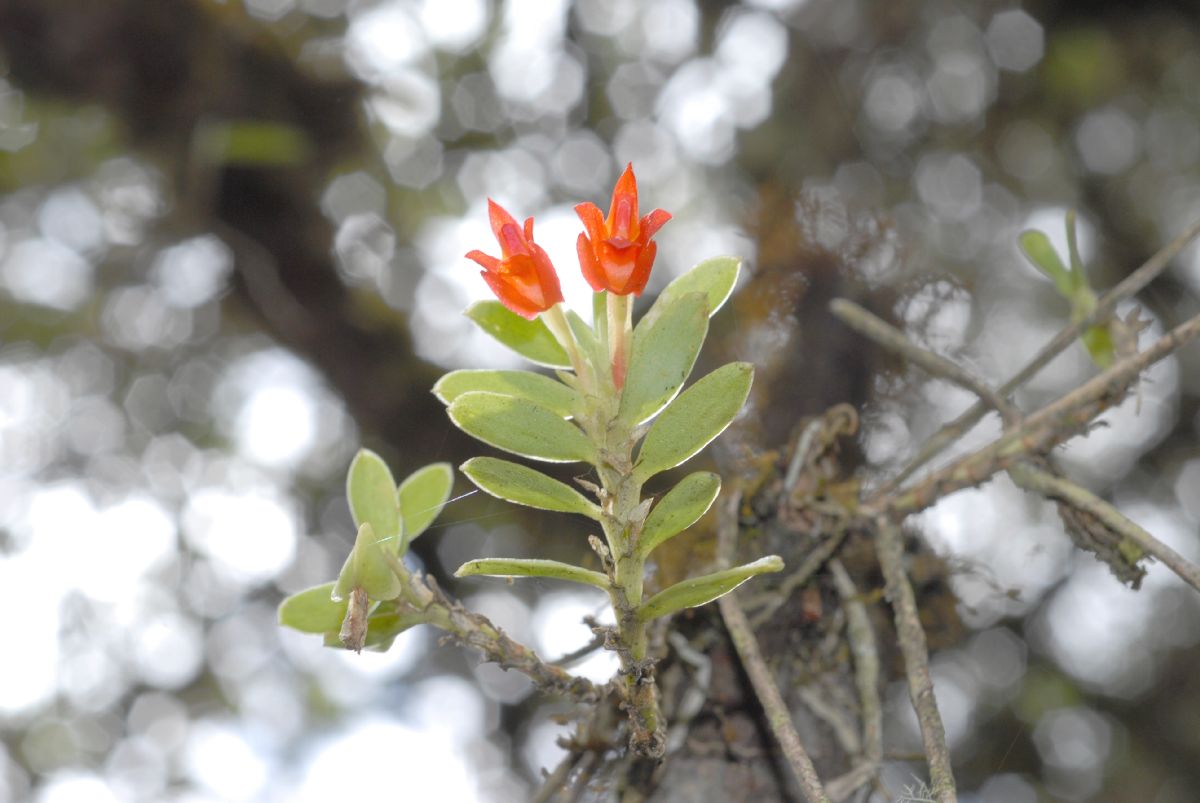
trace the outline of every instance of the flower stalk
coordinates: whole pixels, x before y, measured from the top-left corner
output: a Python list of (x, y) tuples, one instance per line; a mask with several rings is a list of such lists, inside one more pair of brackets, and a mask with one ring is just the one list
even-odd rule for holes
[(630, 351), (632, 344), (632, 303), (629, 295), (620, 295), (609, 293), (606, 300), (607, 328), (609, 339), (609, 350), (613, 383), (618, 391), (623, 387), (630, 357)]

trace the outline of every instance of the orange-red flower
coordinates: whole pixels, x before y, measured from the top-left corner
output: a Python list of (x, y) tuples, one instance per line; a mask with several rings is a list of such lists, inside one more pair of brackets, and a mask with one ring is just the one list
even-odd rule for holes
[(501, 248), (501, 258), (487, 255), (478, 250), (473, 250), (465, 255), (484, 268), (481, 275), (501, 302), (511, 311), (528, 319), (535, 319), (539, 314), (564, 300), (556, 272), (546, 252), (533, 241), (533, 217), (525, 221), (523, 229), (509, 213), (489, 198), (489, 221)]
[(574, 207), (586, 230), (577, 240), (577, 250), (583, 275), (595, 292), (606, 290), (616, 295), (641, 294), (647, 282), (656, 252), (656, 245), (650, 238), (672, 217), (665, 210), (657, 209), (639, 220), (637, 187), (632, 165), (628, 164), (616, 184), (607, 218), (592, 203), (582, 203)]

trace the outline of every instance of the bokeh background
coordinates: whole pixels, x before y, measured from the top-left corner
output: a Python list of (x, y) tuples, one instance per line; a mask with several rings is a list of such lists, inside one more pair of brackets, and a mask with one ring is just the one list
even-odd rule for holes
[[(1079, 209), (1083, 251), (1096, 286), (1108, 287), (1200, 215), (1200, 11), (1190, 2), (1115, 3), (821, 0), (509, 0), (0, 0), (0, 800), (58, 803), (126, 801), (526, 800), (558, 754), (559, 706), (530, 696), (528, 684), (418, 629), (385, 654), (346, 655), (274, 625), (280, 596), (332, 577), (352, 542), (343, 471), (360, 444), (380, 450), (401, 475), (427, 462), (468, 458), (477, 449), (452, 430), (428, 389), (445, 368), (515, 364), (459, 314), (487, 291), (463, 252), (495, 249), (486, 225), (486, 197), (538, 220), (539, 239), (559, 264), (569, 303), (586, 310), (586, 289), (574, 270), (575, 202), (605, 203), (620, 167), (634, 161), (646, 206), (671, 210), (648, 296), (702, 257), (731, 252), (748, 259), (742, 299), (715, 329), (715, 351), (760, 363), (753, 424), (738, 429), (718, 457), (777, 447), (800, 418), (857, 395), (864, 403), (863, 455), (871, 473), (898, 466), (923, 437), (970, 402), (959, 390), (911, 372), (846, 383), (861, 345), (805, 300), (811, 288), (853, 292), (911, 327), (915, 337), (1003, 380), (1067, 319), (1065, 305), (1015, 251), (1015, 234), (1036, 225), (1061, 242), (1064, 211)], [(1134, 594), (1069, 544), (1052, 509), (999, 481), (944, 501), (921, 518), (930, 543), (950, 560), (968, 634), (934, 658), (934, 674), (965, 801), (1016, 803), (1051, 800), (1181, 802), (1200, 796), (1200, 605), (1160, 566)], [(1067, 470), (1189, 558), (1200, 558), (1200, 355), (1194, 347), (1162, 362), (1104, 427), (1060, 452)], [(476, 493), (453, 501), (413, 558), (443, 578), (470, 556), (520, 554), (581, 559), (583, 529), (556, 516), (526, 515)], [(586, 643), (602, 601), (549, 583), (450, 585), (455, 593), (552, 659)], [(1190, 248), (1141, 298), (1155, 335), (1198, 311), (1200, 253)], [(1077, 383), (1093, 369), (1076, 347), (1034, 381), (1018, 400), (1036, 406)], [(920, 746), (901, 685), (890, 688), (888, 748), (900, 754)], [(887, 772), (896, 798), (920, 767), (897, 762)], [(837, 255), (850, 272), (819, 273), (812, 252)], [(576, 670), (603, 679), (614, 664), (601, 652)]]

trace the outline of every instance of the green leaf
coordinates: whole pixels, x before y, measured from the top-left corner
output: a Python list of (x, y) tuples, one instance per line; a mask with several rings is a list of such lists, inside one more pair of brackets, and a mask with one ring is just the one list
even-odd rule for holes
[(591, 585), (606, 591), (610, 588), (608, 578), (602, 573), (557, 561), (537, 559), (480, 559), (466, 562), (455, 573), (457, 577), (463, 577), (480, 575), (502, 577), (544, 577)]
[(696, 382), (676, 398), (655, 420), (644, 440), (635, 465), (635, 475), (642, 482), (655, 474), (680, 464), (698, 452), (725, 429), (737, 415), (748, 396), (753, 377), (753, 367), (750, 363), (738, 362), (724, 365)]
[(465, 432), (492, 446), (521, 455), (550, 462), (596, 461), (595, 449), (588, 437), (577, 427), (547, 408), (527, 400), (485, 392), (469, 392), (458, 397), (447, 409), (452, 421)]
[(1071, 274), (1073, 282), (1073, 289), (1077, 294), (1080, 290), (1088, 287), (1086, 272), (1079, 253), (1076, 234), (1076, 212), (1072, 209), (1067, 211), (1065, 218), (1065, 225)]
[(403, 524), (404, 544), (409, 544), (419, 536), (440, 514), (450, 494), (453, 483), (453, 469), (449, 463), (436, 463), (424, 467), (409, 475), (398, 488), (398, 495)]
[(347, 496), (355, 524), (360, 528), (364, 524), (370, 524), (377, 538), (387, 541), (395, 553), (400, 549), (401, 521), (396, 484), (388, 467), (381, 457), (370, 450), (360, 449), (349, 467), (347, 478)]
[(346, 599), (338, 600), (331, 599), (335, 583), (330, 582), (301, 591), (284, 599), (278, 609), (278, 620), (280, 624), (305, 633), (315, 633), (338, 632), (347, 611)]
[(656, 414), (676, 396), (691, 371), (708, 330), (707, 299), (702, 293), (690, 293), (667, 304), (657, 318), (649, 321), (644, 319), (634, 331), (631, 359), (620, 402), (619, 417), (629, 425), (634, 426)]
[(782, 559), (774, 554), (745, 565), (682, 581), (653, 596), (638, 608), (637, 616), (640, 621), (645, 622), (689, 608), (706, 604), (730, 592), (750, 578), (756, 575), (781, 571), (784, 567)]
[(1020, 234), (1018, 239), (1022, 252), (1035, 267), (1053, 282), (1058, 292), (1065, 298), (1070, 299), (1073, 293), (1074, 283), (1071, 273), (1062, 262), (1046, 234), (1037, 230), (1026, 230)]
[(508, 310), (499, 301), (485, 300), (471, 305), (464, 314), (478, 325), (483, 331), (514, 351), (535, 363), (553, 368), (570, 368), (570, 362), (567, 354), (541, 319), (528, 320)]
[(360, 586), (371, 600), (385, 600), (397, 598), (402, 590), (401, 583), (384, 556), (384, 550), (389, 548), (388, 543), (377, 538), (370, 524), (364, 522), (359, 528), (355, 544), (342, 569), (332, 593), (334, 600), (345, 600), (353, 588)]
[(644, 559), (658, 546), (689, 527), (705, 514), (720, 491), (721, 481), (719, 476), (710, 472), (697, 472), (687, 476), (659, 500), (646, 519), (640, 534), (637, 547), (639, 553)]
[(476, 457), (461, 465), (461, 470), (482, 490), (494, 496), (514, 503), (551, 511), (580, 514), (599, 521), (600, 509), (576, 490), (561, 482), (523, 465), (504, 460), (488, 457)]
[(707, 300), (708, 316), (712, 316), (721, 308), (732, 292), (737, 280), (742, 262), (740, 258), (728, 256), (710, 258), (701, 262), (689, 271), (673, 280), (663, 291), (644, 317), (642, 322), (655, 320), (668, 305), (690, 293), (697, 292), (703, 293)]
[(1116, 358), (1116, 350), (1110, 330), (1107, 325), (1099, 325), (1087, 328), (1082, 334), (1080, 338), (1096, 366), (1102, 369), (1106, 369), (1112, 365)]
[(439, 400), (448, 405), (465, 392), (489, 392), (523, 398), (533, 401), (565, 417), (573, 416), (581, 401), (578, 392), (564, 384), (549, 377), (529, 371), (470, 369), (453, 371), (440, 379), (434, 386), (432, 391)]

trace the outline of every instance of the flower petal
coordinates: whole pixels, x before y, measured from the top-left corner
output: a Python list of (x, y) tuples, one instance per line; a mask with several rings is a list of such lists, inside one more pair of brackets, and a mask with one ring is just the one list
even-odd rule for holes
[(581, 233), (577, 240), (577, 252), (583, 277), (596, 293), (602, 291), (608, 287), (606, 278), (601, 270), (600, 265), (592, 248), (592, 244), (587, 235)]
[(515, 219), (506, 210), (489, 198), (488, 205), (489, 221), (493, 232), (499, 241), (502, 228), (506, 225), (512, 225), (515, 227), (520, 228)]
[(497, 258), (486, 254), (478, 250), (472, 250), (465, 255), (466, 258), (473, 260), (488, 271), (498, 271), (502, 262)]
[(530, 255), (529, 243), (524, 236), (521, 229), (514, 223), (505, 223), (497, 233), (503, 256), (506, 260), (515, 255)]
[(662, 226), (672, 218), (671, 214), (661, 209), (656, 209), (641, 219), (641, 231), (638, 238), (644, 243), (648, 241)]
[(532, 304), (509, 284), (501, 274), (481, 272), (481, 275), (504, 306), (516, 314), (532, 321), (542, 310)]
[(636, 265), (630, 279), (628, 290), (636, 296), (641, 296), (647, 283), (656, 254), (657, 244), (650, 241), (638, 254)]
[(607, 237), (607, 231), (604, 222), (604, 217), (600, 209), (590, 202), (586, 202), (575, 205), (575, 210), (583, 225), (590, 239), (597, 242)]
[(538, 245), (531, 241), (532, 255), (532, 262), (537, 275), (538, 283), (543, 299), (543, 309), (547, 309), (557, 303), (561, 303), (564, 299), (557, 274), (547, 253)]

